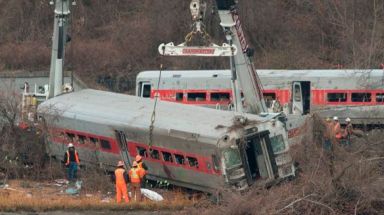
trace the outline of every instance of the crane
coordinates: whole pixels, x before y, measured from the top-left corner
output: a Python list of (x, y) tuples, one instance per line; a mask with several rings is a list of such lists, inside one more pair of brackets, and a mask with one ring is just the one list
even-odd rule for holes
[(55, 16), (54, 21), (54, 29), (52, 39), (52, 44), (51, 59), (49, 81), (49, 85), (46, 85), (37, 91), (37, 87), (36, 84), (34, 92), (29, 92), (28, 88), (28, 84), (26, 81), (22, 97), (22, 108), (19, 126), (23, 128), (27, 128), (29, 123), (35, 121), (37, 106), (39, 103), (48, 99), (54, 97), (63, 93), (63, 91), (70, 92), (74, 88), (68, 84), (64, 85), (63, 71), (65, 48), (65, 44), (70, 41), (70, 37), (67, 34), (67, 29), (70, 13), (70, 7), (76, 4), (75, 0), (51, 0), (49, 4), (54, 6), (54, 12)]
[(67, 35), (67, 29), (71, 12), (71, 6), (76, 5), (76, 0), (51, 0), (49, 3), (55, 7), (54, 12), (55, 16), (54, 21), (54, 29), (52, 39), (52, 49), (49, 80), (49, 89), (48, 98), (51, 98), (60, 94), (63, 92), (63, 71), (65, 51), (65, 44), (71, 39)]
[[(262, 90), (262, 86), (254, 65), (252, 61), (253, 50), (248, 46), (237, 11), (236, 2), (232, 0), (216, 0), (217, 4), (218, 12), (221, 22), (220, 24), (223, 28), (228, 44), (232, 45), (233, 44), (241, 48), (241, 52), (230, 57), (232, 61), (230, 61), (232, 73), (235, 78), (238, 78), (241, 85), (241, 89), (244, 96), (244, 100), (238, 106), (241, 104), (245, 105), (244, 112), (256, 114), (264, 113), (268, 112), (263, 97)], [(241, 101), (237, 100), (238, 104)], [(239, 95), (235, 96), (239, 98)]]
[[(205, 31), (203, 21), (206, 7), (206, 3), (202, 0), (192, 0), (190, 4), (190, 8), (192, 16), (193, 26), (193, 30), (185, 37), (185, 41), (179, 45), (175, 46), (173, 42), (166, 44), (161, 44), (158, 49), (160, 54), (168, 56), (226, 56), (230, 57), (230, 66), (232, 73), (232, 83), (234, 110), (237, 112), (246, 112), (254, 114), (259, 114), (268, 112), (263, 97), (261, 83), (251, 59), (253, 52), (247, 45), (236, 8), (236, 2), (233, 0), (216, 0), (216, 4), (218, 9), (218, 13), (221, 21), (220, 25), (223, 27), (227, 42), (220, 46), (212, 43), (208, 35)], [(208, 41), (207, 46), (192, 46), (188, 43), (194, 36), (199, 36)], [(237, 47), (241, 47), (242, 53), (238, 52)], [(245, 97), (242, 100), (241, 91)]]
[[(170, 56), (200, 56), (207, 57), (228, 56), (232, 56), (237, 54), (237, 49), (235, 45), (229, 45), (224, 42), (221, 46), (213, 43), (212, 42), (209, 35), (205, 30), (205, 25), (204, 27), (203, 20), (205, 15), (206, 3), (203, 2), (203, 0), (192, 0), (190, 4), (190, 9), (192, 17), (193, 24), (192, 31), (185, 36), (185, 41), (177, 46), (172, 42), (165, 44), (163, 43), (159, 45), (158, 50), (161, 55)], [(194, 44), (196, 38), (201, 38), (201, 40), (197, 40), (198, 44)], [(200, 43), (204, 43), (203, 45)]]
[[(173, 43), (161, 44), (158, 49), (160, 54), (166, 56), (207, 56), (214, 57), (225, 56), (229, 57), (232, 74), (231, 80), (234, 109), (235, 116), (241, 124), (247, 121), (245, 112), (269, 118), (264, 124), (267, 133), (274, 132), (274, 124), (277, 120), (283, 123), (284, 127), (279, 128), (280, 137), (278, 141), (275, 136), (271, 141), (275, 146), (279, 145), (284, 146), (281, 149), (274, 151), (275, 158), (278, 162), (279, 175), (294, 175), (295, 169), (292, 164), (292, 160), (289, 154), (289, 150), (287, 130), (285, 125), (286, 117), (282, 112), (278, 113), (268, 113), (264, 100), (262, 92), (262, 87), (251, 59), (253, 51), (248, 46), (245, 40), (244, 34), (241, 28), (241, 24), (236, 9), (236, 2), (233, 0), (216, 0), (218, 12), (227, 42), (220, 46), (213, 44), (205, 31), (203, 22), (206, 6), (203, 0), (192, 0), (190, 6), (192, 16), (193, 26), (192, 32), (187, 34), (185, 42), (175, 47)], [(192, 37), (199, 37), (203, 39), (208, 40), (205, 45), (197, 45), (189, 43)], [(161, 73), (160, 69), (158, 84), (160, 83)], [(244, 96), (244, 101), (241, 97), (241, 90)], [(249, 141), (246, 145), (252, 145)], [(242, 52), (238, 51), (240, 46)], [(205, 52), (211, 50), (209, 54)]]

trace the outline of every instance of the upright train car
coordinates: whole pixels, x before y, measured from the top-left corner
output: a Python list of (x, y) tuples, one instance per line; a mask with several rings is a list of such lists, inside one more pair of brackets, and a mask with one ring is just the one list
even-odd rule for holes
[[(328, 109), (341, 110), (334, 113), (340, 114), (344, 109), (339, 108), (359, 106), (365, 107), (350, 113), (356, 114), (356, 118), (363, 117), (358, 113), (366, 110), (366, 106), (380, 106), (384, 105), (384, 70), (257, 70), (263, 86), (263, 94), (268, 107), (273, 109), (274, 101), (278, 101), (286, 113), (302, 115), (320, 110)], [(155, 93), (158, 93), (161, 99), (180, 103), (213, 107), (219, 109), (228, 109), (232, 103), (231, 74), (229, 70), (191, 70), (187, 71), (163, 71), (161, 80), (160, 89), (156, 89), (159, 75), (159, 71), (144, 71), (138, 74), (136, 94), (143, 97), (154, 97)], [(332, 110), (326, 113), (332, 114)]]
[(94, 90), (84, 90), (58, 96), (41, 103), (38, 108), (39, 117), (46, 123), (50, 131), (49, 142), (49, 152), (51, 156), (61, 159), (67, 149), (67, 143), (72, 142), (78, 151), (81, 158), (82, 165), (103, 165), (106, 169), (113, 170), (120, 157), (121, 150), (120, 145), (126, 144), (128, 157), (127, 164), (131, 164), (137, 154), (143, 156), (144, 161), (149, 167), (148, 178), (156, 180), (165, 179), (173, 184), (207, 192), (212, 192), (227, 187), (242, 190), (255, 183), (262, 183), (295, 175), (282, 122), (278, 118), (264, 117), (246, 114), (242, 117), (236, 116), (233, 112), (219, 111), (207, 108), (195, 107), (167, 102), (159, 101), (156, 110), (156, 119), (154, 123), (153, 142), (149, 144), (149, 130), (154, 101), (150, 99)]

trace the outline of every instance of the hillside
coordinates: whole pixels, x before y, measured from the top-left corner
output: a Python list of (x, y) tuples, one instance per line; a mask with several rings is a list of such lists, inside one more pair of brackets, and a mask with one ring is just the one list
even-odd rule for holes
[[(295, 0), (260, 0), (256, 1), (242, 0), (239, 4), (244, 29), (250, 46), (256, 49), (254, 59), (257, 68), (301, 69), (308, 68), (378, 68), (384, 61), (383, 45), (384, 27), (384, 2), (376, 0)], [(171, 0), (143, 0), (139, 1), (127, 0), (107, 1), (77, 0), (77, 5), (72, 10), (72, 22), (70, 26), (70, 33), (72, 40), (67, 47), (66, 69), (74, 71), (94, 88), (108, 80), (114, 83), (110, 90), (124, 92), (133, 89), (136, 72), (147, 69), (157, 69), (161, 63), (168, 69), (203, 69), (225, 68), (228, 64), (227, 59), (179, 58), (161, 58), (157, 52), (158, 45), (163, 42), (182, 43), (184, 37), (190, 30), (189, 1)], [(18, 1), (0, 0), (0, 70), (6, 71), (19, 69), (33, 71), (48, 69), (50, 60), (50, 41), (53, 23), (53, 8), (48, 4), (50, 0)], [(216, 43), (222, 43), (224, 38), (218, 24), (218, 17), (211, 13), (213, 0), (208, 0), (207, 21), (208, 30)]]

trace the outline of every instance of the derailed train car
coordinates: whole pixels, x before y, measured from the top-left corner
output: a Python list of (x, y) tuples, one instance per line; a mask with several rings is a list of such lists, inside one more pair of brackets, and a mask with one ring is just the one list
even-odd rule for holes
[(120, 157), (120, 144), (126, 144), (128, 157), (127, 163), (131, 164), (134, 158), (138, 154), (142, 155), (145, 163), (149, 166), (148, 178), (155, 180), (167, 180), (171, 183), (176, 185), (207, 192), (211, 192), (228, 187), (243, 190), (255, 183), (263, 183), (294, 175), (294, 169), (290, 155), (285, 131), (278, 115), (265, 117), (245, 114), (240, 117), (231, 112), (219, 111), (212, 109), (184, 105), (161, 101), (157, 104), (153, 135), (153, 143), (149, 145), (149, 129), (154, 101), (149, 99), (95, 90), (83, 90), (78, 92), (57, 96), (42, 103), (38, 108), (39, 117), (47, 124), (50, 131), (48, 146), (50, 155), (59, 159), (63, 156), (69, 142), (73, 142), (80, 154), (82, 165), (102, 165), (107, 169), (112, 170)]

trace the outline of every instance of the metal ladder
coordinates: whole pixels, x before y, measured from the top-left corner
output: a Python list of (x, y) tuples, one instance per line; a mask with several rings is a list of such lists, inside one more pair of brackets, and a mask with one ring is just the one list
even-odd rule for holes
[(129, 157), (127, 143), (125, 133), (121, 131), (115, 130), (115, 134), (116, 136), (119, 149), (120, 156), (123, 161), (126, 168), (131, 168), (132, 166), (132, 164)]

